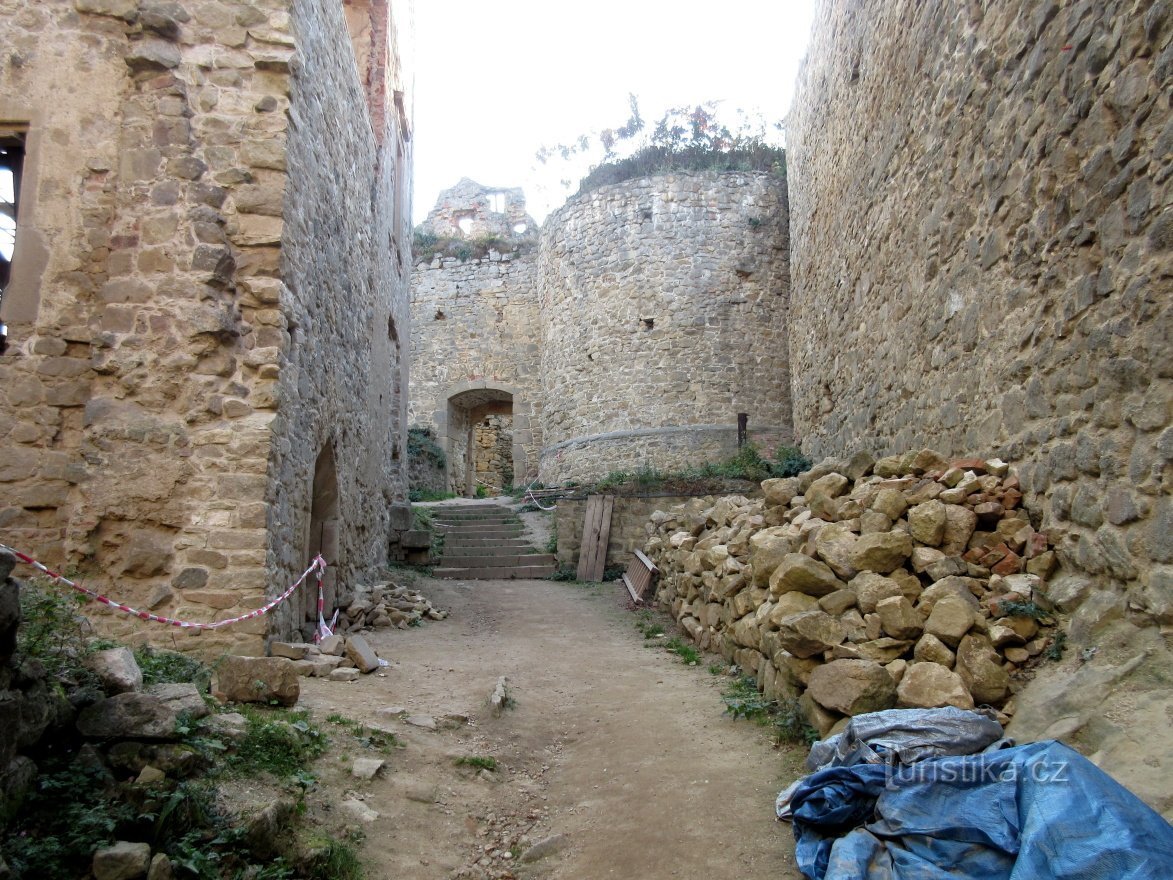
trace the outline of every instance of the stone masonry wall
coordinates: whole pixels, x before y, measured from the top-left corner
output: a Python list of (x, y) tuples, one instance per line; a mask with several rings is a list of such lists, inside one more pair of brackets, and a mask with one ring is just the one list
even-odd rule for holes
[[(278, 583), (291, 583), (307, 566), (306, 544), (315, 461), (323, 448), (331, 447), (338, 470), (338, 544), (335, 564), (339, 603), (346, 603), (354, 585), (386, 562), (393, 503), (407, 499), (406, 413), (408, 310), (410, 199), (404, 192), (396, 212), (395, 181), (410, 181), (410, 135), (403, 115), (387, 114), (383, 131), (375, 130), (377, 104), (368, 113), (368, 92), (356, 67), (340, 5), (330, 0), (296, 0), (291, 8), (299, 40), (298, 62), (293, 80), (287, 158), (288, 181), (281, 235), (282, 302), (286, 323), (296, 328), (280, 380), (281, 413), (273, 428), (266, 498), (269, 503), (268, 560)], [(316, 598), (303, 590), (289, 608), (294, 616), (312, 614)], [(404, 3), (391, 9), (391, 26), (403, 26)], [(402, 84), (389, 79), (380, 90), (389, 95), (403, 90)], [(284, 633), (298, 623), (281, 616), (278, 628)]]
[[(29, 4), (0, 2), (0, 40), (9, 50), (0, 72), (0, 120), (26, 128), (28, 150), (14, 270), (3, 304), (13, 343), (0, 364), (0, 523), (4, 539), (53, 564), (66, 564), (135, 605), (167, 614), (208, 621), (254, 607), (303, 569), (304, 527), (314, 457), (331, 434), (338, 439), (344, 515), (363, 518), (344, 538), (343, 578), (377, 562), (387, 546), (378, 502), (358, 488), (399, 469), (385, 458), (403, 421), (390, 399), (402, 365), (394, 363), (387, 312), (404, 287), (385, 281), (389, 222), (371, 200), (384, 195), (394, 163), (379, 163), (342, 11), (327, 0), (169, 3), (127, 0), (58, 0)], [(254, 650), (270, 621), (256, 620), (220, 633), (178, 637), (178, 648)], [(120, 617), (110, 627), (121, 637), (173, 637)], [(366, 235), (342, 238), (342, 218), (364, 218)], [(335, 367), (322, 365), (325, 351), (347, 351)], [(315, 155), (305, 144), (326, 140), (330, 155)], [(398, 307), (399, 334), (406, 333), (406, 313)], [(393, 494), (404, 481), (383, 482)]]
[(543, 337), (541, 370), (545, 402), (540, 478), (547, 483), (598, 478), (613, 470), (652, 466), (672, 469), (731, 456), (737, 449), (737, 413), (748, 412), (751, 436), (767, 450), (791, 438), (787, 337), (789, 277), (786, 192), (781, 182), (762, 174), (705, 173), (656, 176), (604, 187), (575, 198), (548, 219), (543, 228), (539, 261)]
[[(539, 372), (539, 319), (534, 260), (527, 255), (492, 253), (483, 258), (463, 261), (448, 257), (416, 264), (411, 288), (412, 368), (409, 420), (412, 425), (433, 428), (448, 457), (450, 470), (462, 462), (468, 424), (463, 411), (493, 400), (512, 398), (515, 480), (536, 474), (541, 437), (541, 404)], [(460, 404), (450, 413), (450, 399)], [(495, 396), (478, 393), (486, 391), (500, 393)]]
[[(605, 566), (626, 568), (636, 549), (643, 550), (649, 538), (649, 519), (655, 511), (667, 509), (693, 501), (693, 496), (650, 495), (646, 496), (618, 496), (614, 498), (607, 552)], [(560, 567), (576, 568), (580, 557), (587, 498), (559, 498), (554, 514), (555, 530), (558, 537), (556, 560)]]
[(1031, 515), (1056, 540), (1061, 559), (1107, 588), (1093, 600), (1095, 616), (1119, 615), (1126, 607), (1173, 622), (1173, 428), (1173, 352), (1171, 330), (1173, 126), (1168, 85), (1173, 67), (1173, 16), (1168, 3), (1145, 0), (954, 3), (823, 1), (787, 130), (794, 257), (790, 333), (795, 425), (807, 454), (817, 457), (866, 447), (878, 455), (928, 445), (954, 456), (987, 449), (1016, 464)]

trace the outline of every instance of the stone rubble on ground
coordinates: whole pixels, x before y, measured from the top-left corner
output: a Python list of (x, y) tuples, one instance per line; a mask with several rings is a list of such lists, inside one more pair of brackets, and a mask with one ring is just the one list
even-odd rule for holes
[(663, 572), (657, 597), (693, 641), (756, 676), (759, 687), (772, 699), (797, 698), (821, 736), (852, 715), (889, 708), (987, 705), (998, 708), (1003, 722), (1013, 713), (1016, 684), (1049, 644), (1052, 609), (1046, 581), (1058, 564), (1045, 534), (1035, 530), (1021, 504), (1018, 478), (998, 459), (947, 459), (929, 450), (876, 460), (864, 452), (847, 461), (828, 460), (799, 477), (764, 481), (762, 500), (735, 496), (694, 500), (651, 515), (646, 551)]

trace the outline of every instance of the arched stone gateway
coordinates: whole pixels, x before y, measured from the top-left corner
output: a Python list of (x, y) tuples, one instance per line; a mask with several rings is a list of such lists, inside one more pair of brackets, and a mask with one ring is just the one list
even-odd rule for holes
[[(449, 490), (468, 497), (475, 496), (479, 484), (491, 492), (525, 477), (537, 465), (527, 459), (527, 451), (533, 444), (525, 399), (516, 388), (484, 381), (459, 383), (447, 391), (445, 410), (438, 426), (447, 458)], [(504, 456), (496, 454), (496, 450), (507, 443), (510, 452)]]

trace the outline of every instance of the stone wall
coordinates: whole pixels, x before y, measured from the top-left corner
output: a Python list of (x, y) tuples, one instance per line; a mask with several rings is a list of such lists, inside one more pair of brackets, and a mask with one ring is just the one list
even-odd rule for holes
[[(626, 568), (636, 549), (643, 550), (650, 535), (649, 521), (653, 512), (668, 509), (691, 501), (694, 496), (657, 495), (615, 496), (605, 566)], [(556, 533), (558, 537), (556, 560), (560, 567), (576, 568), (579, 560), (587, 499), (581, 498), (559, 498), (554, 516)]]
[(542, 318), (543, 442), (540, 477), (547, 483), (598, 478), (611, 471), (648, 465), (671, 470), (736, 453), (738, 412), (748, 412), (751, 436), (769, 450), (791, 437), (787, 343), (789, 276), (786, 192), (782, 183), (761, 173), (668, 174), (604, 187), (573, 199), (546, 221), (542, 231), (539, 264)]
[[(116, 584), (119, 597), (159, 612), (203, 621), (241, 613), (290, 583), (304, 567), (314, 463), (323, 447), (332, 445), (339, 468), (338, 587), (386, 558), (387, 501), (406, 492), (401, 445), (405, 361), (394, 340), (406, 332), (405, 285), (395, 263), (406, 264), (406, 199), (395, 224), (393, 181), (409, 171), (410, 153), (404, 114), (385, 114), (385, 130), (375, 132), (373, 94), (401, 92), (390, 78), (364, 92), (340, 5), (326, 0), (161, 3), (127, 0), (51, 0), (0, 15), (0, 38), (12, 53), (0, 76), (0, 118), (26, 130), (29, 155), (17, 234), (16, 272), (2, 304), (13, 344), (0, 362), (0, 441), (3, 445), (1, 526), (7, 540), (51, 563), (79, 568), (90, 584)], [(254, 650), (270, 623), (285, 634), (300, 614), (288, 611), (218, 633), (179, 638), (179, 648)], [(396, 24), (382, 0), (364, 6), (392, 55)], [(142, 631), (138, 623), (121, 617), (110, 627), (124, 638)]]
[(1094, 615), (1111, 616), (1131, 607), (1166, 623), (1173, 621), (1173, 467), (1171, 319), (1173, 127), (1168, 84), (1173, 64), (1173, 14), (1164, 2), (996, 2), (959, 4), (823, 1), (787, 128), (793, 251), (790, 343), (796, 429), (808, 455), (838, 454), (865, 447), (878, 454), (929, 445), (951, 455), (990, 449), (1016, 465), (1035, 522), (1055, 537), (1064, 564), (1084, 571), (1108, 591), (1095, 594)]
[[(467, 477), (470, 431), (484, 416), (503, 406), (513, 417), (513, 467), (516, 480), (536, 476), (541, 436), (540, 329), (534, 259), (526, 252), (490, 250), (481, 257), (461, 258), (440, 255), (416, 261), (411, 283), (412, 369), (409, 414), (411, 425), (433, 429), (448, 458), (450, 489), (463, 493), (472, 491)], [(486, 188), (466, 180), (474, 189), (458, 186), (442, 194), (428, 222), (444, 229), (444, 218), (457, 209), (484, 214)], [(518, 191), (506, 207), (524, 217), (524, 203)], [(521, 248), (524, 240), (510, 232), (510, 243)]]

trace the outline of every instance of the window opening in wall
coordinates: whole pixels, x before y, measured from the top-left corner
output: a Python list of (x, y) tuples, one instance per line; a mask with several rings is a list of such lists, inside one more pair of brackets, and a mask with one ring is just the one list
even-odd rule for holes
[[(23, 133), (0, 133), (0, 307), (2, 307), (4, 293), (9, 284), (16, 236), (22, 173), (25, 155)], [(4, 352), (7, 342), (7, 329), (0, 316), (0, 355)]]
[(517, 234), (524, 234), (528, 228), (527, 224), (523, 223), (518, 223), (513, 226), (513, 231)]
[(456, 225), (464, 235), (469, 235), (471, 232), (473, 219), (471, 214), (455, 214)]
[(489, 210), (494, 213), (505, 213), (505, 193), (498, 192), (487, 194)]

